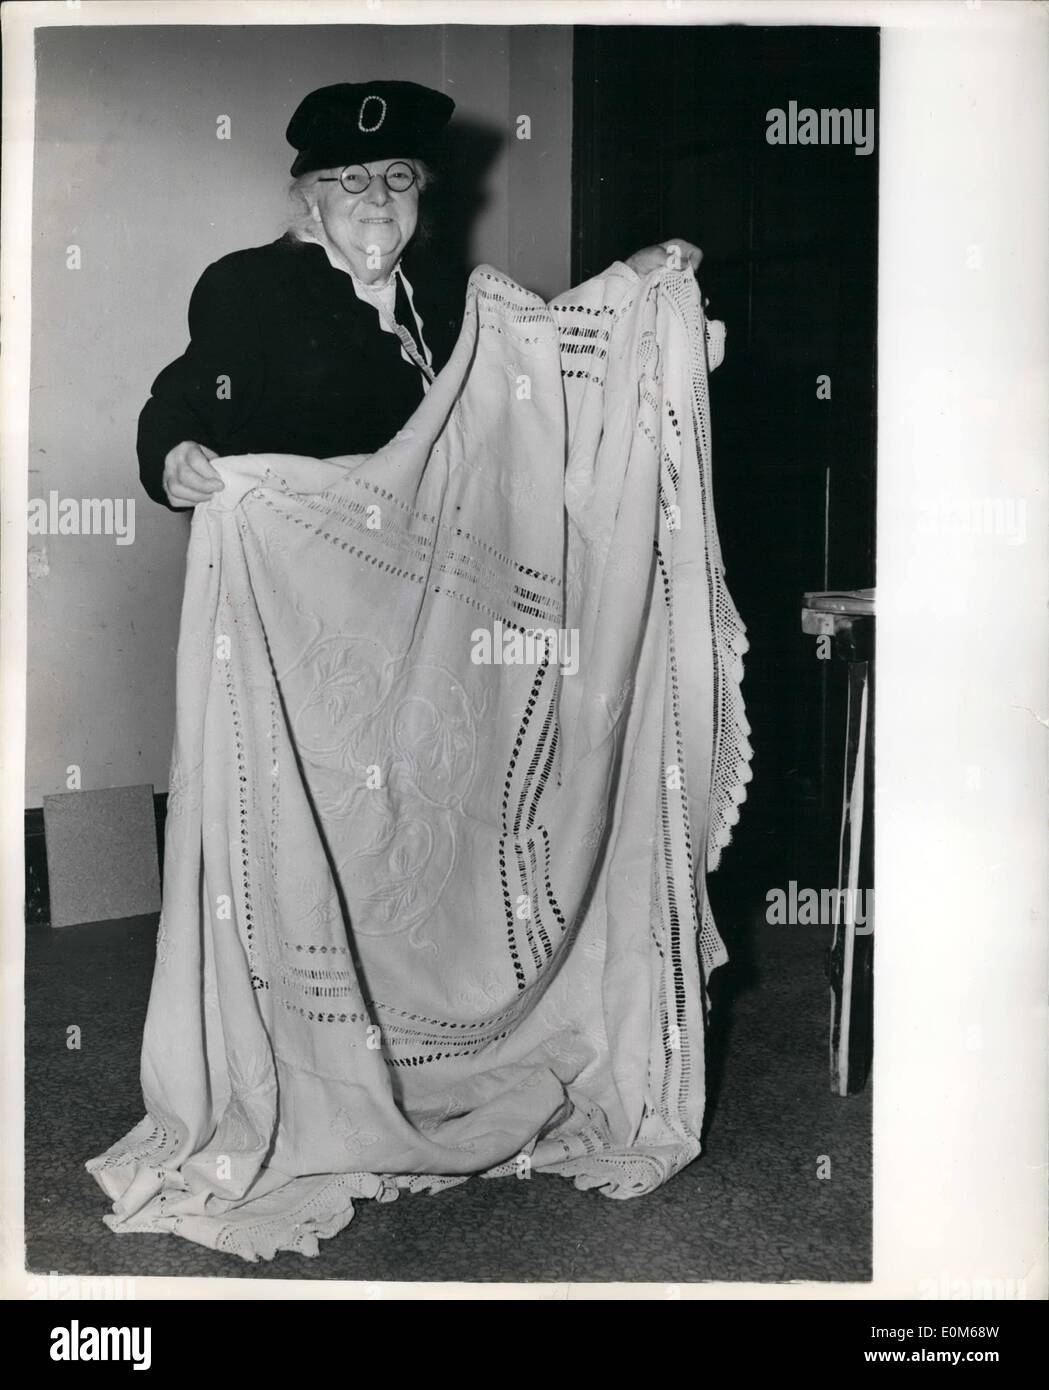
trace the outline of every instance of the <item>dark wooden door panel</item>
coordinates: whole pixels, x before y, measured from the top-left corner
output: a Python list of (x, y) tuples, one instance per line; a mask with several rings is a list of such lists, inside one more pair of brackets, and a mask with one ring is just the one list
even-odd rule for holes
[[(712, 378), (715, 493), (729, 584), (750, 631), (745, 690), (754, 732), (755, 776), (739, 843), (770, 843), (792, 873), (808, 862), (825, 867), (823, 853), (840, 797), (841, 684), (800, 629), (801, 593), (810, 589), (874, 585), (877, 154), (859, 155), (852, 146), (778, 146), (766, 141), (768, 110), (796, 101), (800, 106), (878, 110), (878, 33), (869, 29), (682, 25), (670, 27), (580, 26), (575, 34), (574, 273), (581, 280), (635, 248), (678, 234), (700, 243), (706, 256), (699, 277), (713, 315), (726, 321), (727, 358)], [(820, 376), (829, 377), (830, 399), (816, 395)]]

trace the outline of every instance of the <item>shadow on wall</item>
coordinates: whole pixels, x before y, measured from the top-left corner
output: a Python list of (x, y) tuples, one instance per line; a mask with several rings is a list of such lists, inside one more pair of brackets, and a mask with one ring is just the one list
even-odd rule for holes
[(440, 274), (456, 289), (463, 288), (476, 261), (471, 251), (478, 221), (492, 198), (489, 182), (492, 170), (504, 148), (506, 134), (496, 127), (476, 120), (453, 120), (445, 131), (439, 157), (434, 160), (436, 180), (426, 199), (424, 235), (410, 249), (411, 265), (420, 269), (422, 275)]

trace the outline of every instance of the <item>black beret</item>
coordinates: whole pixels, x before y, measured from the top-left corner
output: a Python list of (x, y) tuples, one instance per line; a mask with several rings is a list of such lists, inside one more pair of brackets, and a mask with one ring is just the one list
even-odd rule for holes
[(400, 81), (379, 81), (368, 83), (340, 83), (317, 89), (306, 96), (295, 111), (287, 128), (287, 140), (298, 152), (290, 171), (294, 176), (320, 169), (392, 157), (422, 157), (451, 117), (455, 102), (444, 94), (415, 83)]

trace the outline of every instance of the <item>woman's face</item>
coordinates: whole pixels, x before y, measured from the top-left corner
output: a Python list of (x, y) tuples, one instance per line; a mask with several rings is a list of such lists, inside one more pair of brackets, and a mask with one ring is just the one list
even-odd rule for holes
[(356, 274), (368, 271), (368, 278), (388, 270), (397, 260), (415, 232), (418, 216), (419, 187), (417, 182), (403, 192), (392, 191), (381, 176), (392, 164), (414, 162), (389, 158), (367, 162), (362, 166), (375, 176), (366, 190), (358, 194), (348, 193), (338, 180), (341, 169), (319, 171), (334, 181), (313, 183), (312, 215), (321, 225), (331, 244), (347, 259)]

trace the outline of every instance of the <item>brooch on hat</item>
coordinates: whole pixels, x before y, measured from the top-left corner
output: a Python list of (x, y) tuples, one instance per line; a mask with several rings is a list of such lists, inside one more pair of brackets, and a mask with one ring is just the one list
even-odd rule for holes
[[(368, 94), (361, 102), (358, 114), (358, 129), (364, 133), (371, 133), (381, 128), (387, 112), (387, 103), (383, 98), (375, 94)], [(364, 124), (365, 117), (364, 113), (368, 103), (373, 101), (379, 103), (381, 108), (378, 119), (374, 124), (368, 125)]]

